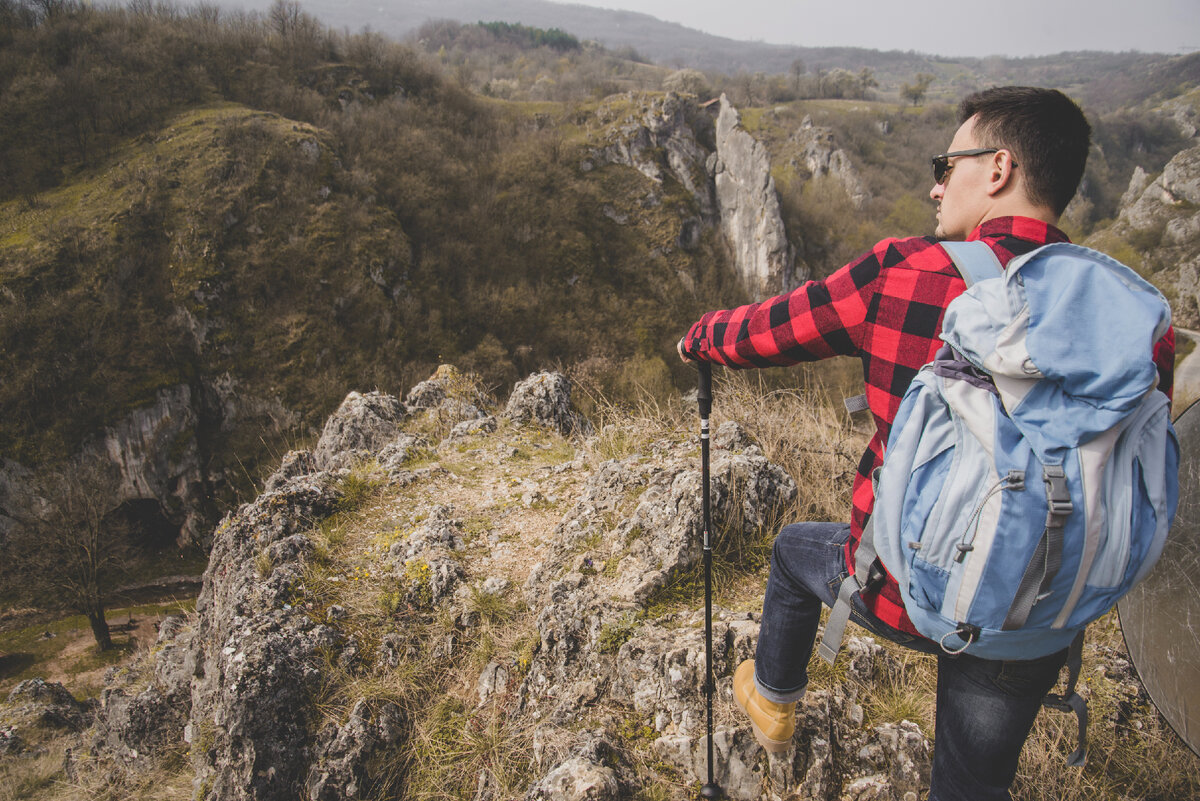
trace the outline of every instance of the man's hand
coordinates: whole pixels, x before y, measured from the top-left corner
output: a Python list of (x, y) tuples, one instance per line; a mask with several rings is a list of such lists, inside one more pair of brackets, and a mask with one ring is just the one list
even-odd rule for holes
[(677, 344), (677, 351), (682, 361), (686, 363), (690, 363), (696, 361), (685, 352), (684, 347), (684, 340), (682, 337)]

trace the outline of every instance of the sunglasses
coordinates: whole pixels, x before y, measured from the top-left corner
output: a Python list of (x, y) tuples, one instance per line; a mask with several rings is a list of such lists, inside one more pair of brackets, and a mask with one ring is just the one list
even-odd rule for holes
[[(1000, 152), (1000, 148), (979, 148), (952, 152), (934, 156), (931, 160), (935, 184), (943, 184), (952, 167), (948, 160), (953, 157), (970, 157)], [(1016, 163), (1012, 161), (1011, 166), (1016, 167)]]

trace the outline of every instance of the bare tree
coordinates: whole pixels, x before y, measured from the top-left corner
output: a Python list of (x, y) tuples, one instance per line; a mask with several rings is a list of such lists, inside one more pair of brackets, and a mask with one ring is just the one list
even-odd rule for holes
[(124, 572), (130, 553), (128, 525), (120, 513), (120, 480), (115, 468), (107, 464), (92, 462), (84, 464), (75, 463), (60, 472), (49, 473), (40, 480), (46, 503), (38, 515), (24, 521), (11, 546), (10, 579), (21, 590), (20, 594), (39, 605), (60, 605), (87, 616), (98, 647), (102, 650), (112, 649), (113, 645), (105, 615), (105, 602)]
[(797, 58), (790, 64), (790, 70), (793, 80), (793, 90), (798, 97), (801, 90), (801, 81), (806, 72), (806, 65), (803, 59)]
[(923, 101), (930, 85), (932, 84), (936, 76), (928, 73), (919, 73), (914, 84), (903, 84), (901, 88), (901, 96), (905, 99), (911, 101), (914, 106), (920, 105)]

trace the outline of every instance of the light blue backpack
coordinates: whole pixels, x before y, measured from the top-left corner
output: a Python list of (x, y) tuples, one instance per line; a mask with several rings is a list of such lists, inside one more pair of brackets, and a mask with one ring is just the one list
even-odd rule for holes
[(1170, 325), (1170, 308), (1161, 294), (1133, 271), (1099, 252), (1066, 243), (1046, 245), (1002, 267), (986, 243), (943, 243), (970, 287), (946, 310), (938, 359), (922, 368), (901, 402), (876, 479), (874, 511), (857, 552), (855, 576), (844, 582), (820, 651), (827, 660), (835, 657), (853, 593), (861, 589), (877, 556), (899, 585), (907, 613), (918, 630), (950, 653), (964, 652), (988, 659), (1032, 659), (1062, 650), (1150, 571), (1161, 551), (1177, 505), (1179, 453), (1165, 395), (1158, 391), (1153, 349)]

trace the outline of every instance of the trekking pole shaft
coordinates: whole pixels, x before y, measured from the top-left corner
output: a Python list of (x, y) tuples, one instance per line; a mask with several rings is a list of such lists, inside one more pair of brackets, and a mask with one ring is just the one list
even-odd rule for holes
[(701, 790), (701, 796), (705, 798), (720, 798), (721, 792), (714, 780), (713, 711), (712, 624), (712, 572), (711, 519), (709, 450), (710, 444), (709, 416), (711, 412), (712, 397), (711, 384), (711, 363), (702, 362), (697, 365), (699, 369), (697, 396), (701, 426), (701, 462), (703, 538), (703, 558), (705, 589), (705, 653), (706, 665), (705, 680), (706, 712), (707, 782)]

